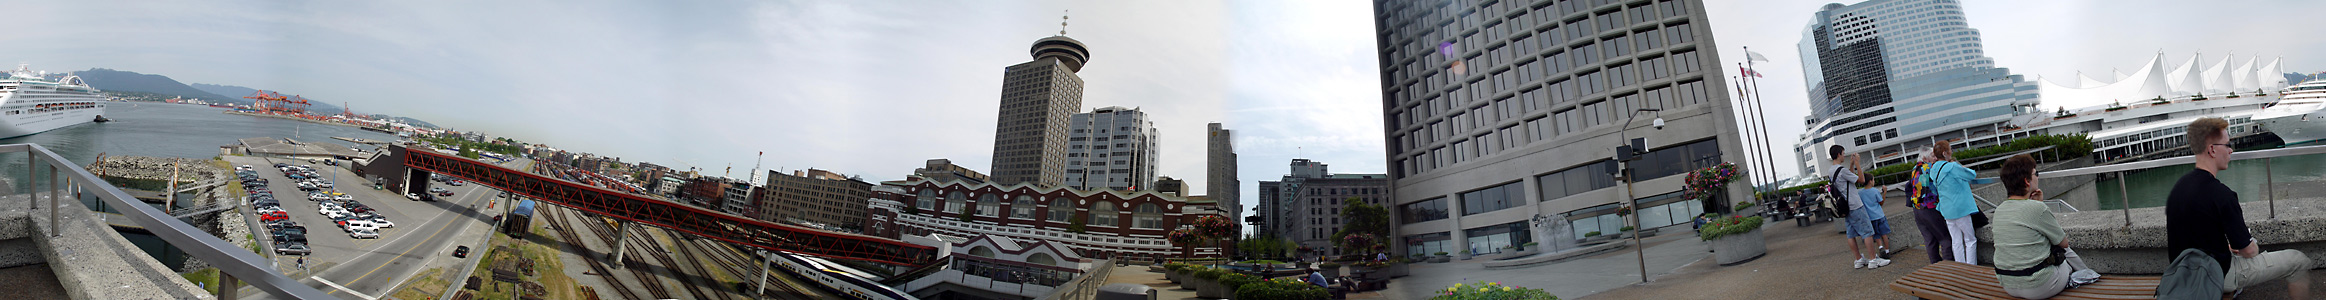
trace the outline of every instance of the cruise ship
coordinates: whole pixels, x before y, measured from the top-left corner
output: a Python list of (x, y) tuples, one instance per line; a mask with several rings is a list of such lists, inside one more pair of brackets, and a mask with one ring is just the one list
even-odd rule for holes
[(2326, 138), (2326, 80), (2312, 80), (2283, 89), (2279, 100), (2255, 115), (2253, 119), (2264, 129), (2275, 134), (2288, 145), (2311, 142)]
[(31, 70), (25, 64), (8, 73), (5, 79), (0, 79), (0, 138), (9, 138), (35, 134), (69, 126), (92, 122), (103, 118), (106, 97), (85, 83), (77, 76), (67, 76), (55, 81), (49, 81)]

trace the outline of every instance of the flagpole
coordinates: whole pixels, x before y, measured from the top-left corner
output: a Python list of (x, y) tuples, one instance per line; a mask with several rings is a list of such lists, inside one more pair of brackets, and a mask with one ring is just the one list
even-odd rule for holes
[[(1757, 188), (1762, 180), (1760, 172), (1751, 166), (1760, 162), (1756, 153), (1756, 148), (1750, 145), (1761, 142), (1756, 141), (1755, 133), (1747, 129), (1752, 123), (1752, 117), (1746, 97), (1744, 79), (1750, 76), (1746, 69), (1742, 69), (1740, 64), (1740, 73), (1732, 83), (1737, 93), (1736, 99), (1739, 117), (1745, 121), (1739, 126), (1739, 131), (1746, 141), (1742, 148), (1747, 156), (1745, 164), (1748, 167), (1746, 173), (1754, 191), (1753, 198), (1757, 203), (1761, 201)], [(1719, 203), (1724, 207), (1729, 207), (1731, 203)]]
[[(1760, 120), (1759, 128), (1764, 139), (1763, 148), (1765, 167), (1773, 169), (1767, 174), (1773, 183), (1775, 180), (1773, 170), (1774, 166), (1773, 157), (1773, 149), (1769, 148), (1771, 144), (1767, 127), (1764, 99), (1761, 97), (1760, 90), (1757, 85), (1758, 81), (1758, 75), (1753, 79), (1748, 81), (1752, 94), (1753, 101), (1756, 113), (1761, 115)], [(1746, 63), (1749, 70), (1752, 67), (1753, 59), (1748, 58)], [(1742, 47), (1750, 55), (1749, 47)]]

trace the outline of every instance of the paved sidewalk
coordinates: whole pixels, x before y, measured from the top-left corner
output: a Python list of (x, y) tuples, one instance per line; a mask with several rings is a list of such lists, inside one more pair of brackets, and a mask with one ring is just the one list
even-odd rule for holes
[[(1482, 266), (1485, 259), (1457, 260), (1444, 263), (1430, 263), (1412, 264), (1410, 276), (1391, 280), (1386, 291), (1396, 299), (1427, 299), (1439, 291), (1458, 283), (1472, 284), (1480, 281), (1497, 282), (1503, 285), (1542, 289), (1564, 299), (1572, 299), (1634, 284), (1640, 281), (1640, 262), (1637, 249), (1624, 248), (1561, 262), (1506, 269), (1487, 269)], [(1647, 270), (1651, 277), (1662, 277), (1687, 264), (1709, 257), (1708, 246), (1685, 226), (1664, 228), (1660, 235), (1644, 238)]]

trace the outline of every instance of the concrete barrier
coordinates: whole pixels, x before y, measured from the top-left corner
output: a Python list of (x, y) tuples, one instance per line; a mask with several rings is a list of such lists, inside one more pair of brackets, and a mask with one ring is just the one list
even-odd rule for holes
[[(2096, 271), (2113, 274), (2160, 274), (2170, 262), (2166, 248), (2167, 238), (2163, 207), (2137, 208), (2130, 211), (2130, 227), (2126, 226), (2125, 212), (2114, 210), (2059, 214), (2058, 218), (2068, 237), (2068, 244)], [(2261, 242), (2263, 251), (2287, 249), (2301, 250), (2315, 261), (2326, 261), (2326, 199), (2277, 200), (2275, 206), (2276, 219), (2270, 217), (2271, 206), (2266, 201), (2244, 202), (2242, 206), (2249, 231)], [(1982, 252), (1991, 251), (1991, 240), (1982, 239)], [(1982, 238), (1989, 236), (1982, 228)]]

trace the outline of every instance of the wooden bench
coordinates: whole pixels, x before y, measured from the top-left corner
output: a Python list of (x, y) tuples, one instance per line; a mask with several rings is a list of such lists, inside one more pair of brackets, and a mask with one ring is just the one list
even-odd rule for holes
[[(1919, 269), (1889, 284), (1891, 289), (1911, 296), (1928, 299), (2019, 299), (2006, 293), (1995, 276), (1995, 269), (1951, 261), (1942, 261)], [(2125, 276), (2103, 275), (2098, 282), (2066, 290), (2049, 299), (2153, 299), (2160, 277), (2156, 276)]]

